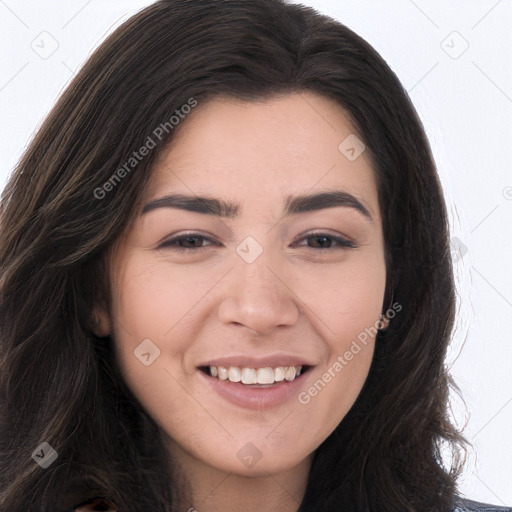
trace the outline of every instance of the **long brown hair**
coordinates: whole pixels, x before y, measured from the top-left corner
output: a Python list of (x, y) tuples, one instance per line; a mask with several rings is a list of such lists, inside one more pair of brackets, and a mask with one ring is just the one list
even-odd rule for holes
[[(123, 511), (169, 511), (177, 501), (168, 484), (172, 481), (156, 425), (126, 388), (116, 366), (111, 339), (93, 336), (91, 313), (94, 300), (109, 300), (104, 256), (132, 222), (155, 160), (186, 119), (175, 128), (169, 118), (184, 105), (203, 104), (214, 97), (229, 96), (251, 101), (282, 93), (317, 92), (338, 102), (350, 116), (370, 155), (378, 184), (386, 251), (387, 277), (386, 304), (399, 303), (403, 309), (378, 336), (370, 374), (353, 408), (316, 452), (301, 510), (442, 511), (452, 508), (465, 440), (450, 422), (447, 407), (451, 380), (443, 363), (453, 327), (455, 298), (446, 208), (428, 141), (409, 97), (388, 65), (369, 44), (342, 24), (309, 8), (279, 0), (161, 0), (137, 13), (116, 30), (92, 55), (56, 104), (15, 169), (3, 193), (0, 208), (0, 452), (1, 456), (0, 509), (12, 512), (64, 510), (91, 496), (107, 496)], [(45, 470), (30, 455), (45, 441), (58, 453), (56, 460)], [(156, 147), (123, 174), (118, 172), (153, 133)], [(442, 460), (442, 447), (451, 448), (453, 465)], [(160, 126), (167, 126), (157, 138), (153, 131)]]

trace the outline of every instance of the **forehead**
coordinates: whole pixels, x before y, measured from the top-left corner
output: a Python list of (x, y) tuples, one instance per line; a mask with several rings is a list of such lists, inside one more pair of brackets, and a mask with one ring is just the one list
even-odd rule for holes
[(303, 92), (272, 97), (263, 101), (244, 101), (231, 98), (217, 98), (197, 107), (182, 123), (168, 147), (163, 151), (156, 163), (146, 194), (146, 200), (165, 193), (209, 194), (242, 199), (242, 203), (263, 204), (271, 199), (309, 192), (342, 189), (360, 199), (372, 214), (378, 214), (376, 182), (369, 157), (364, 150), (356, 159), (347, 157), (346, 142), (360, 144), (355, 150), (361, 150), (362, 144), (347, 113), (333, 100), (311, 92)]

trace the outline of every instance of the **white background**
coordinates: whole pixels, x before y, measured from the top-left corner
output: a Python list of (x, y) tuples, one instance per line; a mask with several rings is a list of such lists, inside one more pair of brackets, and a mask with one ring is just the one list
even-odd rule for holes
[[(510, 327), (512, 316), (512, 228), (512, 39), (512, 0), (305, 0), (304, 3), (338, 19), (371, 43), (397, 74), (416, 106), (431, 142), (450, 210), (458, 284), (460, 299), (457, 326), (448, 363), (465, 399), (470, 417), (465, 432), (474, 447), (461, 483), (462, 492), (473, 499), (512, 506), (512, 445), (510, 436), (512, 421), (512, 340)], [(98, 44), (125, 19), (152, 2), (137, 0), (101, 1), (97, 0), (0, 0), (0, 190), (27, 143), (69, 80)], [(454, 414), (459, 423), (465, 419), (460, 400), (454, 401)]]

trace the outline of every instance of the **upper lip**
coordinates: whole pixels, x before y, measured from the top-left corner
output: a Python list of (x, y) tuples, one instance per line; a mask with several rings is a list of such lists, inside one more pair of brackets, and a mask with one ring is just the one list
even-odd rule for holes
[(216, 366), (222, 366), (228, 368), (232, 366), (235, 367), (260, 368), (267, 367), (305, 366), (314, 366), (312, 363), (303, 357), (289, 354), (272, 354), (261, 357), (257, 357), (245, 355), (236, 355), (212, 358), (199, 365), (199, 367)]

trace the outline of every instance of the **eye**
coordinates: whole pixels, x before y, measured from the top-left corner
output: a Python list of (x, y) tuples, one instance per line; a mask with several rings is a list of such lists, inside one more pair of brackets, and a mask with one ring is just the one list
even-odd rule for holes
[[(163, 242), (159, 247), (173, 250), (179, 252), (188, 252), (203, 249), (213, 245), (218, 246), (222, 245), (199, 233), (191, 232), (174, 237)], [(301, 238), (299, 241), (306, 240), (313, 240), (313, 246), (309, 245), (307, 247), (308, 249), (325, 251), (329, 249), (334, 250), (339, 250), (345, 248), (354, 248), (358, 247), (352, 241), (340, 236), (319, 232), (321, 233), (313, 233)], [(202, 243), (206, 241), (211, 242), (206, 245)], [(335, 245), (333, 247), (333, 241)]]
[(211, 243), (206, 246), (201, 245), (204, 240), (212, 242), (212, 240), (205, 236), (198, 233), (190, 232), (192, 233), (186, 233), (179, 236), (174, 237), (163, 242), (158, 248), (169, 248), (178, 252), (184, 252), (193, 251), (197, 249), (203, 249), (210, 245), (221, 245), (215, 242)]
[[(345, 248), (357, 248), (356, 244), (350, 240), (340, 236), (323, 233), (320, 232), (316, 233), (312, 233), (300, 239), (301, 240), (314, 240), (313, 246), (308, 245), (306, 248), (316, 250), (323, 250), (330, 249), (339, 250)], [(333, 240), (336, 245), (332, 246)]]

